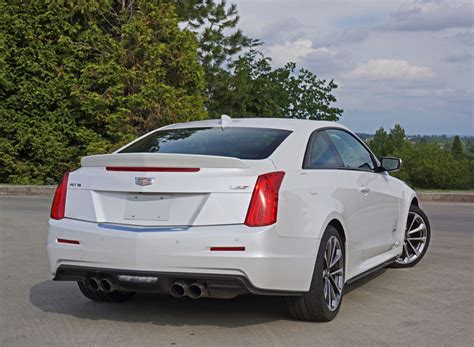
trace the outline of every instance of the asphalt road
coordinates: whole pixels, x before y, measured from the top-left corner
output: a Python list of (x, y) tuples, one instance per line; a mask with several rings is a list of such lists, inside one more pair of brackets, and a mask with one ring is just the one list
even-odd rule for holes
[(288, 319), (279, 298), (246, 296), (230, 300), (203, 299), (199, 300), (178, 300), (167, 296), (137, 295), (135, 299), (124, 304), (94, 303), (82, 297), (75, 283), (50, 281), (45, 248), (50, 199), (34, 197), (0, 197), (0, 346), (53, 345), (108, 345), (121, 346), (144, 345), (201, 345), (205, 346), (248, 345), (268, 346), (329, 345), (432, 345), (474, 346), (473, 319), (474, 311), (473, 264), (474, 204), (423, 204), (431, 220), (433, 229), (432, 242), (426, 258), (413, 269), (391, 269), (383, 270), (350, 286), (347, 290), (339, 316), (333, 322), (321, 324), (292, 321)]

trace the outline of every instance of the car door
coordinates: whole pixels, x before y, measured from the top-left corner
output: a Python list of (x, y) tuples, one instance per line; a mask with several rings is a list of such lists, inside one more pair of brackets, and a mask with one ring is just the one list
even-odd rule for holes
[(316, 130), (312, 135), (308, 143), (303, 170), (304, 174), (301, 178), (312, 196), (317, 200), (314, 213), (337, 211), (342, 216), (345, 225), (346, 239), (346, 278), (350, 278), (359, 273), (360, 265), (364, 260), (363, 256), (365, 235), (367, 228), (367, 218), (365, 205), (367, 201), (366, 197), (359, 191), (357, 187), (370, 179), (365, 171), (345, 170), (343, 162), (336, 148), (327, 134), (327, 130)]
[(391, 250), (395, 243), (399, 212), (399, 198), (388, 174), (377, 172), (373, 156), (363, 143), (357, 138), (349, 132), (339, 129), (330, 129), (326, 132), (336, 148), (344, 164), (344, 170), (360, 173), (353, 188), (362, 196), (362, 201), (359, 206), (360, 210), (359, 214), (365, 218), (366, 223), (364, 232), (363, 249), (363, 259), (366, 261), (383, 254)]

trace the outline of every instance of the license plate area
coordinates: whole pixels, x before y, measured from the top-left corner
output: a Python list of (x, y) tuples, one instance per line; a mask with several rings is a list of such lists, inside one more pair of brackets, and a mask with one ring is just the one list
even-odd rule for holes
[(143, 194), (128, 194), (126, 204), (124, 218), (126, 220), (145, 220), (164, 221), (168, 221), (169, 219), (171, 200), (171, 195)]

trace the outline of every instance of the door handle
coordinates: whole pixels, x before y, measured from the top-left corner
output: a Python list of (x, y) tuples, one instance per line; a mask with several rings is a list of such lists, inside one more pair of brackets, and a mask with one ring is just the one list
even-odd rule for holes
[(360, 188), (359, 186), (359, 191), (365, 195), (369, 194), (371, 190), (366, 186), (361, 186)]

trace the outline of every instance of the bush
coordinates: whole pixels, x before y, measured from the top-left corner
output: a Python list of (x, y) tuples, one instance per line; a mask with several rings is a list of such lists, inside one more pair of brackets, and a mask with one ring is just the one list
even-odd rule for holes
[(473, 181), (473, 173), (469, 163), (460, 152), (458, 143), (455, 152), (458, 159), (456, 159), (450, 151), (441, 148), (435, 143), (412, 143), (408, 140), (404, 138), (404, 130), (398, 125), (387, 134), (383, 128), (379, 129), (373, 139), (369, 143), (377, 156), (393, 156), (400, 157), (403, 162), (401, 170), (394, 175), (416, 188), (429, 189), (466, 189), (470, 187)]

